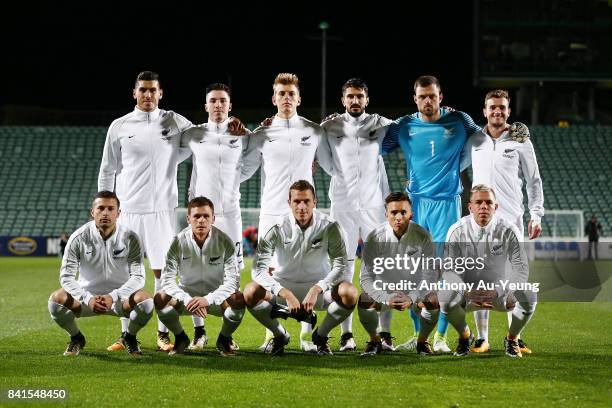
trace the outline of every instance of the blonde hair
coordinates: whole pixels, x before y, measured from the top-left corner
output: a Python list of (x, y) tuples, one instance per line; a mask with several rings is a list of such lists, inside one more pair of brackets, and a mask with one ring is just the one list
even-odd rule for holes
[(274, 92), (275, 90), (276, 85), (295, 85), (299, 93), (299, 81), (298, 77), (294, 74), (290, 73), (279, 73), (276, 77), (273, 84), (273, 88)]
[(496, 195), (492, 187), (489, 186), (484, 184), (479, 184), (472, 187), (471, 192), (470, 190), (471, 195), (477, 192), (490, 192), (496, 200)]

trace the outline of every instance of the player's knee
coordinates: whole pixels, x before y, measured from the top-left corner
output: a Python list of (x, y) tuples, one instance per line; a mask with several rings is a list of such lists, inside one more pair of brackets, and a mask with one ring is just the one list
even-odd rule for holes
[(231, 308), (236, 309), (244, 309), (246, 306), (246, 304), (244, 296), (242, 292), (238, 291), (231, 295), (230, 296), (227, 300)]
[(50, 295), (49, 300), (51, 301), (59, 304), (68, 307), (71, 302), (72, 298), (65, 290), (61, 288), (55, 291)]
[(357, 303), (358, 299), (358, 291), (356, 287), (352, 284), (348, 282), (344, 281), (337, 285), (332, 292), (332, 298), (335, 293), (337, 295), (335, 300), (341, 303), (344, 307), (349, 308), (354, 308)]
[(162, 309), (166, 306), (170, 299), (170, 297), (163, 291), (159, 291), (161, 292), (156, 293), (153, 298), (155, 307), (158, 311)]
[(151, 295), (147, 292), (143, 290), (138, 290), (130, 296), (130, 304), (135, 305), (140, 303), (148, 299), (151, 299)]
[(430, 293), (422, 302), (425, 308), (429, 310), (436, 310), (440, 308), (440, 307), (437, 295), (434, 293)]
[(358, 307), (364, 309), (371, 309), (375, 307), (375, 302), (369, 295), (364, 292), (359, 296), (358, 303)]
[(265, 291), (260, 285), (253, 281), (246, 285), (243, 292), (243, 296), (245, 303), (247, 307), (254, 307), (265, 295)]

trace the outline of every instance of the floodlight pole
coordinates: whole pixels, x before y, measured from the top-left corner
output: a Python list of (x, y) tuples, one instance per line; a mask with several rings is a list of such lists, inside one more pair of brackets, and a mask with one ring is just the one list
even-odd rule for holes
[(326, 31), (329, 27), (329, 24), (325, 21), (323, 21), (318, 25), (322, 32), (321, 39), (322, 43), (321, 52), (322, 52), (321, 59), (321, 122), (326, 116), (326, 67), (327, 63), (326, 59), (327, 37)]

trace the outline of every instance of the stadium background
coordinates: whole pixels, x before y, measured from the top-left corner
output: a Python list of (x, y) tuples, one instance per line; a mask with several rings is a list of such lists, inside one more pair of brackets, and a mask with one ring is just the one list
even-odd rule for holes
[[(147, 389), (152, 398), (191, 404), (198, 400), (181, 381), (170, 381), (176, 389), (161, 391), (136, 378), (142, 371), (152, 377), (169, 362), (154, 354), (147, 368), (102, 352), (104, 344), (115, 337), (119, 325), (102, 318), (81, 322), (91, 344), (76, 366), (59, 359), (63, 338), (41, 305), (57, 284), (58, 258), (33, 259), (22, 255), (54, 255), (60, 232), (71, 232), (88, 220), (88, 209), (96, 184), (106, 129), (112, 120), (133, 109), (131, 90), (136, 73), (147, 68), (160, 72), (165, 95), (159, 107), (178, 111), (196, 124), (206, 120), (202, 107), (206, 84), (219, 81), (233, 86), (233, 112), (252, 128), (274, 112), (270, 101), (272, 80), (278, 71), (294, 72), (300, 77), (303, 101), (299, 114), (316, 122), (323, 114), (341, 110), (339, 89), (345, 80), (356, 75), (365, 79), (370, 87), (370, 111), (394, 118), (413, 112), (412, 83), (420, 74), (434, 74), (441, 79), (446, 104), (467, 112), (480, 124), (482, 99), (488, 89), (502, 87), (511, 90), (513, 116), (529, 125), (544, 184), (546, 216), (537, 260), (531, 264), (539, 276), (583, 268), (583, 264), (554, 262), (559, 258), (584, 258), (582, 223), (594, 213), (604, 228), (599, 256), (612, 259), (612, 198), (612, 2), (594, 0), (520, 1), (504, 4), (494, 1), (455, 2), (443, 4), (434, 12), (425, 4), (367, 6), (269, 3), (232, 8), (219, 5), (180, 3), (170, 6), (54, 4), (15, 4), (0, 30), (4, 39), (0, 114), (0, 257), (0, 278), (0, 307), (4, 330), (0, 337), (0, 356), (6, 364), (0, 370), (0, 387), (51, 387), (59, 384), (72, 390), (72, 404), (92, 402), (113, 405), (100, 389), (123, 390), (111, 371), (122, 370), (132, 377), (129, 387)], [(522, 366), (534, 380), (494, 381), (482, 390), (476, 384), (490, 380), (480, 372), (514, 370), (499, 351), (471, 366), (446, 358), (424, 363), (401, 354), (363, 365), (354, 356), (340, 355), (337, 360), (318, 363), (297, 353), (273, 368), (253, 351), (263, 332), (249, 317), (237, 333), (247, 356), (235, 363), (191, 357), (172, 365), (189, 373), (185, 384), (207, 384), (208, 405), (238, 404), (238, 397), (257, 395), (253, 400), (280, 406), (282, 402), (265, 400), (261, 384), (271, 388), (282, 373), (281, 385), (306, 398), (311, 392), (302, 380), (307, 377), (321, 393), (315, 400), (326, 405), (322, 395), (334, 395), (337, 403), (376, 402), (403, 406), (416, 404), (414, 397), (402, 392), (404, 370), (424, 370), (427, 374), (406, 378), (423, 379), (447, 387), (447, 396), (424, 398), (424, 406), (508, 401), (520, 394), (529, 396), (516, 404), (597, 405), (610, 398), (610, 303), (598, 302), (590, 304), (544, 303), (528, 332), (538, 354)], [(392, 190), (404, 188), (406, 167), (398, 151), (384, 158)], [(241, 207), (255, 209), (259, 206), (259, 174), (241, 186)], [(238, 382), (242, 390), (229, 397), (220, 386), (236, 376), (257, 369), (258, 379)], [(327, 188), (330, 179), (320, 168), (315, 175), (320, 207), (328, 208)], [(179, 206), (185, 206), (190, 163), (185, 161), (179, 168)], [(330, 23), (326, 33), (326, 88), (322, 90), (322, 20)], [(393, 321), (400, 341), (407, 335), (408, 320), (400, 315)], [(383, 392), (378, 397), (367, 395), (368, 379), (378, 368), (387, 371), (369, 382)], [(592, 269), (605, 283), (610, 271), (610, 262), (599, 262)], [(602, 286), (590, 299), (612, 300), (610, 287)], [(356, 380), (354, 394), (346, 384), (329, 378), (337, 374)], [(504, 319), (495, 317), (492, 335), (502, 336)], [(80, 376), (100, 372), (92, 390)], [(125, 400), (142, 404), (148, 399), (135, 392)], [(152, 350), (152, 327), (151, 335), (143, 334), (143, 348)], [(59, 383), (53, 375), (73, 372)], [(25, 305), (23, 300), (40, 299), (35, 305)], [(456, 377), (463, 370), (474, 379)], [(600, 388), (589, 379), (604, 379)], [(216, 334), (217, 324), (211, 321), (210, 331)], [(279, 395), (292, 396), (285, 388)]]

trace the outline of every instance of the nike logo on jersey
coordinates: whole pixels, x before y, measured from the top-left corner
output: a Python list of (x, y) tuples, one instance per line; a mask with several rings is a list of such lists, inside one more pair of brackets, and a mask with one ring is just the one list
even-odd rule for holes
[(417, 132), (415, 132), (409, 131), (409, 136), (416, 136)]
[(504, 153), (505, 153), (507, 154), (512, 152), (516, 150), (514, 149), (505, 149)]
[(123, 249), (118, 249), (113, 251), (113, 255), (116, 256), (120, 254), (124, 251), (125, 248), (121, 248)]
[(479, 151), (483, 149), (484, 148), (479, 148), (475, 149), (475, 151)]
[(310, 139), (311, 136), (306, 136), (301, 138), (301, 142), (303, 143), (309, 139)]
[(217, 257), (211, 257), (209, 263), (212, 264), (219, 260), (222, 257), (218, 256), (215, 256)]
[(228, 142), (232, 145), (235, 144), (238, 140), (239, 139), (233, 139)]
[(182, 256), (182, 260), (186, 260), (191, 258), (192, 257), (186, 256)]
[(128, 135), (128, 138), (132, 138), (136, 135)]

